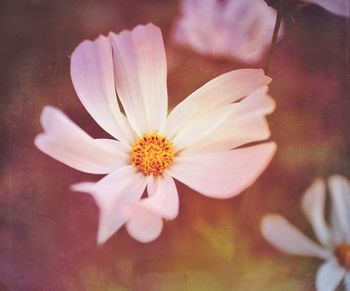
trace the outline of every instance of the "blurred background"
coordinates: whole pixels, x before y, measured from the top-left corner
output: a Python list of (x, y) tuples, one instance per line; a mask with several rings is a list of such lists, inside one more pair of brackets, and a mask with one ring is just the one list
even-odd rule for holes
[(152, 22), (162, 29), (168, 61), (168, 88), (171, 108), (200, 86), (219, 74), (235, 69), (247, 67), (263, 67), (264, 60), (249, 66), (237, 61), (204, 57), (190, 50), (175, 47), (170, 38), (171, 25), (180, 13), (179, 1), (130, 0), (2, 0), (0, 4), (0, 221), (0, 290), (52, 291), (197, 290), (314, 290), (315, 271), (320, 262), (316, 259), (294, 257), (277, 252), (260, 235), (259, 226), (262, 215), (278, 211), (314, 239), (313, 234), (299, 207), (302, 194), (316, 176), (326, 177), (331, 174), (338, 173), (350, 178), (350, 111), (349, 20), (332, 14), (317, 6), (311, 5), (302, 10), (290, 13), (284, 20), (284, 36), (277, 45), (271, 64), (270, 76), (274, 79), (269, 90), (277, 103), (277, 110), (268, 118), (272, 131), (272, 139), (278, 144), (278, 151), (271, 164), (255, 184), (234, 199), (216, 200), (207, 198), (178, 183), (180, 198), (180, 214), (176, 220), (166, 223), (163, 234), (155, 241), (146, 245), (136, 242), (122, 229), (100, 248), (96, 244), (98, 211), (90, 195), (70, 192), (69, 185), (81, 181), (96, 181), (99, 177), (78, 172), (41, 153), (33, 144), (34, 137), (41, 131), (39, 116), (44, 105), (52, 105), (61, 109), (93, 137), (107, 137), (85, 110), (77, 98), (70, 79), (69, 66), (71, 52), (83, 40)]

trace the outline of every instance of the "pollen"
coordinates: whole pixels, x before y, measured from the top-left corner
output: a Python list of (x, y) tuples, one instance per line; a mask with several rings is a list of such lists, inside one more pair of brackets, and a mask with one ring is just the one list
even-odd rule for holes
[(338, 246), (335, 250), (335, 254), (337, 258), (339, 263), (345, 268), (350, 270), (350, 244), (345, 243)]
[(165, 170), (170, 167), (173, 162), (174, 154), (174, 150), (173, 143), (169, 141), (166, 137), (157, 133), (151, 134), (143, 134), (135, 143), (132, 147), (131, 152), (131, 164), (139, 170), (146, 176), (152, 175), (157, 176), (162, 175)]

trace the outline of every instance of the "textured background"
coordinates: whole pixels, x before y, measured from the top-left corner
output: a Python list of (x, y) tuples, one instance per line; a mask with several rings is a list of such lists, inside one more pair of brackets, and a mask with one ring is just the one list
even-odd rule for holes
[(277, 46), (270, 73), (272, 78), (271, 93), (277, 103), (277, 110), (269, 118), (273, 139), (278, 145), (278, 151), (270, 166), (254, 185), (235, 198), (221, 201), (206, 198), (180, 184), (180, 213), (177, 219), (166, 224), (162, 235), (153, 243), (141, 244), (131, 239), (123, 229), (102, 247), (97, 247), (95, 242), (98, 213), (92, 198), (85, 194), (70, 192), (69, 185), (86, 179), (97, 180), (96, 176), (80, 173), (57, 162), (37, 150), (33, 145), (34, 136), (40, 132), (39, 116), (44, 105), (50, 104), (63, 110), (78, 124), (94, 137), (106, 137), (105, 133), (94, 123), (76, 97), (69, 75), (69, 57), (73, 49), (85, 39), (151, 22), (161, 27), (165, 39), (168, 62), (168, 88), (172, 107), (201, 85), (216, 76), (230, 70), (247, 66), (241, 63), (202, 57), (192, 52), (174, 47), (169, 38), (171, 24), (179, 12), (178, 1), (83, 0), (2, 0), (0, 4), (0, 149), (0, 290), (52, 291), (191, 290), (313, 290), (315, 272), (319, 260), (289, 256), (277, 252), (264, 241), (259, 232), (259, 223), (262, 216), (272, 211), (281, 213), (313, 237), (308, 225), (299, 208), (300, 196), (316, 176), (326, 176), (333, 173), (340, 173), (350, 178), (349, 20), (335, 16), (315, 6), (291, 14), (285, 21), (285, 36)]

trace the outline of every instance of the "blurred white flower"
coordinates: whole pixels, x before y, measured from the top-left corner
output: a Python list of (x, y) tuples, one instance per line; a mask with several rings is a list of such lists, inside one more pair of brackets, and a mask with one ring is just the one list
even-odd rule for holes
[(326, 187), (323, 180), (317, 179), (305, 193), (302, 200), (302, 209), (310, 222), (320, 245), (315, 243), (305, 236), (296, 228), (280, 215), (274, 214), (268, 215), (263, 218), (261, 226), (261, 230), (265, 239), (278, 249), (289, 254), (296, 255), (316, 257), (326, 261), (318, 270), (316, 277), (316, 286), (318, 291), (331, 291), (336, 289), (344, 278), (345, 289), (350, 291), (350, 182), (345, 178), (338, 175), (330, 176), (329, 185), (332, 205), (330, 216), (330, 227), (326, 221), (325, 214)]
[(350, 16), (350, 0), (305, 0), (305, 2), (314, 3), (335, 14), (342, 16)]
[[(103, 243), (125, 224), (130, 235), (142, 242), (148, 242), (158, 237), (163, 227), (163, 219), (173, 219), (178, 215), (179, 199), (173, 177), (206, 196), (216, 198), (228, 198), (238, 194), (254, 182), (269, 163), (275, 151), (275, 144), (271, 142), (235, 149), (244, 144), (267, 139), (271, 135), (264, 115), (273, 112), (276, 103), (267, 95), (267, 85), (271, 79), (264, 75), (263, 70), (249, 69), (231, 71), (210, 81), (177, 105), (168, 117), (168, 103), (166, 79), (167, 75), (166, 55), (160, 28), (150, 25), (138, 26), (131, 31), (124, 31), (118, 34), (110, 33), (109, 37), (101, 36), (93, 41), (84, 41), (74, 51), (71, 58), (71, 76), (77, 95), (89, 113), (101, 127), (116, 139), (93, 139), (60, 111), (52, 107), (45, 107), (40, 120), (45, 132), (36, 137), (35, 144), (40, 150), (71, 167), (84, 172), (107, 175), (96, 183), (85, 182), (73, 186), (73, 190), (91, 193), (100, 210), (98, 243)], [(116, 91), (125, 114), (119, 109)], [(147, 186), (148, 197), (141, 199)]]
[[(263, 55), (266, 50), (270, 45), (276, 19), (276, 11), (267, 5), (264, 0), (235, 0), (222, 2), (218, 0), (182, 0), (182, 15), (175, 23), (172, 29), (172, 37), (174, 42), (179, 45), (190, 48), (204, 55), (237, 59), (247, 63), (257, 62)], [(281, 36), (283, 27), (278, 35)]]

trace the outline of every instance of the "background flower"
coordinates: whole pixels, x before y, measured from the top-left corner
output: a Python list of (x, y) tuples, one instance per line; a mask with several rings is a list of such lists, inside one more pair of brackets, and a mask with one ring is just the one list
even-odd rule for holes
[(265, 239), (278, 249), (292, 255), (310, 256), (326, 260), (317, 271), (316, 282), (316, 287), (318, 291), (331, 291), (335, 290), (344, 278), (345, 289), (350, 291), (350, 274), (349, 270), (350, 264), (350, 182), (341, 176), (332, 176), (329, 180), (329, 184), (332, 201), (332, 207), (330, 217), (330, 228), (326, 221), (325, 208), (326, 194), (325, 183), (318, 178), (305, 193), (302, 202), (302, 207), (304, 212), (311, 224), (314, 232), (321, 246), (313, 242), (281, 216), (276, 214), (271, 214), (264, 217), (261, 224), (261, 231)]
[[(173, 41), (178, 45), (190, 48), (201, 54), (208, 55), (214, 57), (234, 58), (243, 62), (252, 63), (259, 61), (271, 43), (272, 35), (276, 19), (276, 12), (262, 0), (252, 0), (248, 1), (242, 0), (229, 1), (207, 0), (203, 1), (197, 0), (182, 0), (182, 15), (173, 26)], [(281, 28), (280, 35), (283, 33)]]

